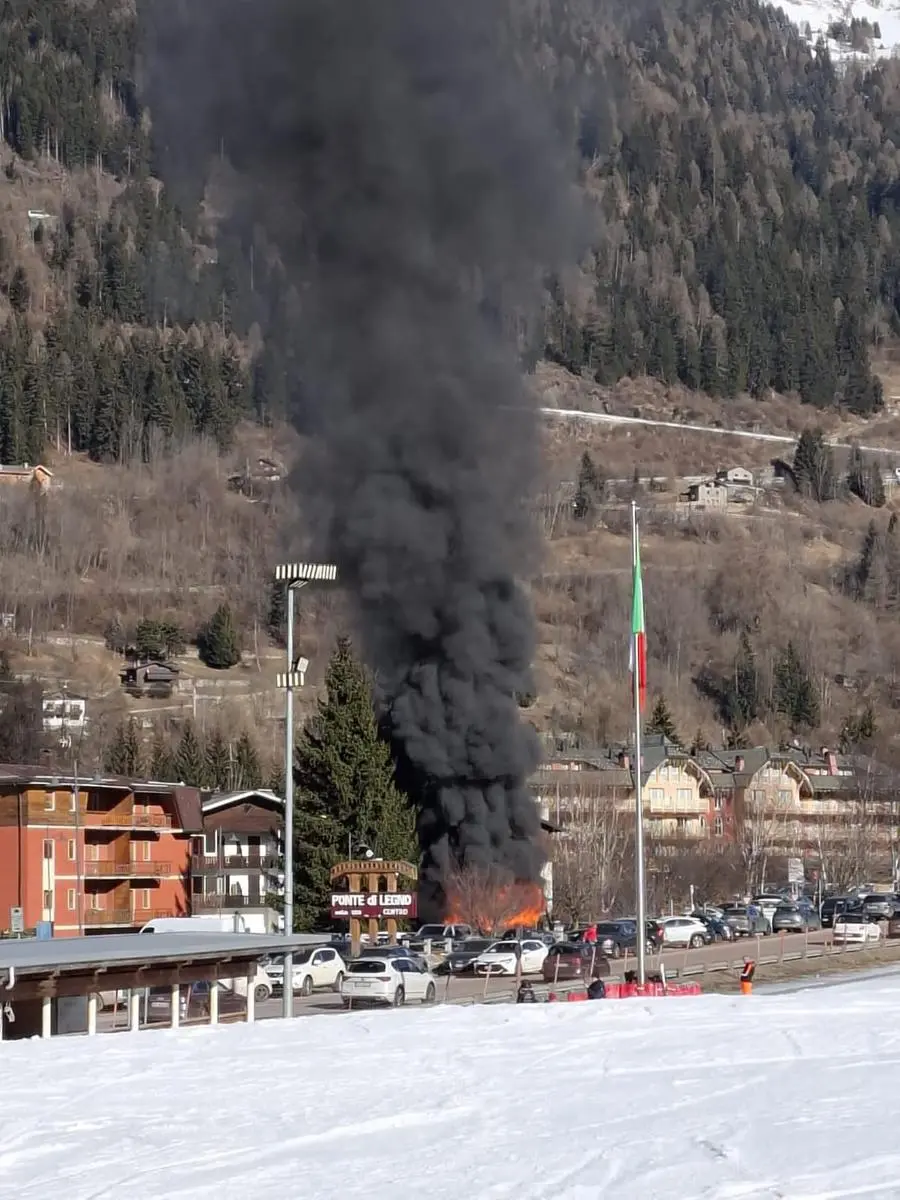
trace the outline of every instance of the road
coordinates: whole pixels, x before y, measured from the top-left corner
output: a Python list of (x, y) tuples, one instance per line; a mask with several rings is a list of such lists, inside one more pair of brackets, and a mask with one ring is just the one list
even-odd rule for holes
[[(830, 943), (831, 932), (766, 937), (752, 938), (730, 943), (716, 943), (696, 950), (667, 948), (661, 956), (654, 954), (647, 958), (648, 971), (659, 971), (660, 960), (671, 974), (704, 965), (708, 967), (724, 963), (735, 964), (743, 959), (802, 953), (807, 946), (818, 949)], [(484, 978), (438, 976), (438, 1003), (466, 1004), (494, 1002), (513, 997), (515, 990), (513, 978), (497, 976)], [(344, 1012), (341, 997), (327, 990), (308, 997), (294, 996), (294, 1015), (298, 1017)], [(98, 1028), (101, 1032), (124, 1028), (127, 1022), (125, 1012), (106, 1011), (99, 1017)], [(256, 1019), (261, 1020), (279, 1018), (282, 1013), (282, 1001), (279, 996), (256, 1005)], [(615, 959), (611, 964), (611, 979), (621, 979), (626, 969), (635, 969), (635, 959)], [(530, 978), (538, 989), (545, 990), (540, 976)]]
[[(747, 430), (727, 429), (716, 426), (693, 424), (649, 418), (638, 418), (591, 411), (542, 407), (538, 410), (543, 416), (570, 421), (580, 420), (590, 423), (618, 426), (640, 426), (671, 429), (680, 431), (741, 438), (771, 444), (796, 445), (797, 438), (793, 436), (770, 434)], [(897, 455), (897, 448), (860, 445), (859, 449), (867, 453)], [(853, 448), (853, 444), (826, 439), (832, 447), (849, 450)]]

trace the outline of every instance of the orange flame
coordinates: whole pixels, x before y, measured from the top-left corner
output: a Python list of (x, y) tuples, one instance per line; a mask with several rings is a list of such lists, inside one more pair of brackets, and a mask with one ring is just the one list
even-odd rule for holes
[(490, 890), (481, 895), (475, 894), (450, 896), (449, 914), (445, 919), (445, 924), (467, 924), (487, 933), (498, 933), (518, 927), (533, 928), (540, 922), (546, 910), (543, 888), (539, 884), (520, 882), (508, 886)]

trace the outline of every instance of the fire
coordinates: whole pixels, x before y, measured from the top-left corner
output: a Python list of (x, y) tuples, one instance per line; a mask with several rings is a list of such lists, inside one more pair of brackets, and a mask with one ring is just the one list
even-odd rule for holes
[(445, 924), (468, 924), (487, 934), (499, 933), (518, 927), (532, 928), (539, 924), (545, 913), (545, 899), (541, 884), (519, 882), (498, 888), (485, 889), (465, 888), (455, 894), (452, 889), (450, 894), (449, 914), (445, 919)]

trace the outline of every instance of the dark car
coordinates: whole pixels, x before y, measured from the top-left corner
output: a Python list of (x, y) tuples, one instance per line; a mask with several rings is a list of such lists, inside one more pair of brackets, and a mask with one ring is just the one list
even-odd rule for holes
[(473, 973), (473, 965), (476, 958), (494, 944), (494, 939), (471, 937), (457, 944), (436, 973), (447, 974), (458, 974)]
[(705, 925), (713, 941), (729, 941), (734, 939), (734, 932), (727, 922), (705, 911), (695, 911), (690, 915)]
[(724, 908), (723, 920), (731, 927), (735, 937), (745, 937), (770, 934), (771, 930), (769, 922), (760, 909), (755, 907), (734, 905)]
[(900, 938), (900, 906), (898, 906), (888, 921), (885, 933), (885, 937), (891, 939)]
[[(181, 1022), (207, 1020), (210, 1013), (210, 984), (205, 982), (181, 985), (179, 992), (179, 1018)], [(167, 987), (154, 987), (149, 989), (144, 1002), (145, 1021), (149, 1024), (169, 1024), (171, 1020), (171, 989)], [(218, 990), (218, 1010), (220, 1019), (246, 1014), (246, 998), (220, 983), (212, 984)]]
[(800, 933), (808, 931), (821, 929), (821, 921), (815, 909), (805, 906), (790, 904), (779, 905), (773, 914), (771, 924), (773, 933)]
[(838, 896), (826, 897), (822, 904), (820, 915), (822, 929), (833, 928), (835, 917), (846, 913), (858, 913), (862, 911), (862, 903), (858, 897)]
[(598, 977), (607, 977), (610, 973), (610, 965), (606, 956), (599, 952), (597, 947), (589, 943), (557, 943), (550, 948), (542, 966), (542, 974), (545, 982), (552, 983), (582, 979), (586, 981)]

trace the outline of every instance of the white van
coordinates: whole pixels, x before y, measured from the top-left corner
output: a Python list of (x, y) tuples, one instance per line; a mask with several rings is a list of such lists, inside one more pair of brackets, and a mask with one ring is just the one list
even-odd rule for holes
[(141, 928), (140, 933), (246, 933), (250, 931), (246, 921), (240, 914), (222, 915), (212, 914), (197, 916), (154, 918)]

